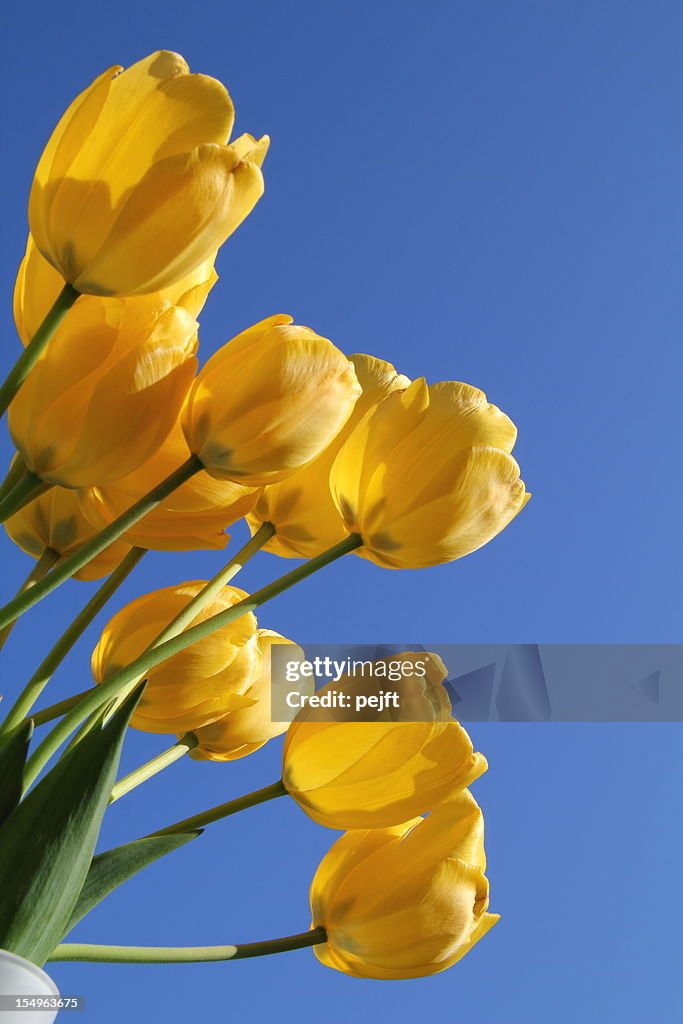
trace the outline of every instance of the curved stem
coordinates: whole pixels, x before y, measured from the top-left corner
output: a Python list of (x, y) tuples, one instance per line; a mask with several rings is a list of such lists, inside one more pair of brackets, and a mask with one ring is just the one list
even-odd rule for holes
[(322, 944), (327, 940), (326, 929), (320, 926), (305, 932), (275, 939), (237, 945), (194, 947), (146, 947), (102, 945), (67, 943), (59, 945), (49, 958), (50, 962), (68, 961), (122, 963), (132, 964), (212, 962), (247, 958), (279, 953)]
[(119, 780), (113, 787), (110, 798), (110, 803), (113, 803), (152, 777), (184, 756), (198, 744), (198, 739), (192, 732), (188, 732), (172, 746)]
[[(42, 578), (49, 571), (59, 558), (60, 554), (52, 548), (46, 547), (40, 557), (36, 562), (19, 589), (17, 593), (21, 594), (27, 590)], [(0, 650), (1, 650), (13, 629), (14, 623), (10, 623), (0, 630)], [(0, 727), (0, 733), (3, 731)]]
[(289, 794), (281, 779), (269, 785), (224, 803), (172, 824), (154, 832), (144, 838), (148, 838), (180, 833), (193, 830), (222, 819), (240, 811), (281, 796)]
[(0, 610), (0, 628), (15, 619), (66, 580), (70, 578), (92, 559), (119, 538), (177, 488), (202, 469), (202, 464), (196, 456), (192, 455), (188, 460), (164, 480), (153, 488), (129, 509), (60, 563), (48, 576), (28, 592), (12, 600)]
[(69, 310), (81, 294), (66, 282), (61, 291), (31, 340), (17, 360), (0, 389), (0, 416), (5, 413), (14, 397)]
[(38, 475), (26, 469), (23, 475), (13, 487), (0, 502), (0, 523), (4, 523), (26, 505), (54, 486), (53, 484), (42, 480)]
[(362, 546), (362, 538), (357, 534), (352, 534), (334, 546), (232, 606), (194, 626), (177, 636), (149, 649), (141, 656), (92, 690), (73, 708), (64, 717), (49, 734), (28, 761), (25, 770), (25, 783), (28, 787), (52, 756), (75, 728), (93, 712), (114, 698), (123, 697), (152, 668), (189, 646), (265, 603), (345, 554)]
[[(95, 617), (109, 599), (128, 576), (146, 552), (144, 548), (132, 547), (116, 568), (105, 580), (53, 647), (35, 671), (12, 707), (0, 729), (0, 735), (7, 733), (26, 717), (58, 667)], [(67, 710), (84, 695), (80, 694), (73, 698), (69, 698), (55, 706), (57, 714), (63, 713), (62, 709)], [(34, 724), (41, 724), (51, 719), (40, 713), (34, 717)], [(51, 712), (55, 709), (47, 709)]]

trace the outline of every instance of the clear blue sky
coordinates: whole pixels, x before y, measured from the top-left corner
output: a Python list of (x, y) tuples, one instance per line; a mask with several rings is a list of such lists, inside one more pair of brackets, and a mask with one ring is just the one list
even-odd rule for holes
[[(420, 572), (388, 573), (352, 556), (262, 611), (261, 624), (308, 642), (670, 642), (680, 640), (681, 149), (679, 144), (683, 13), (678, 2), (388, 2), (140, 2), (51, 4), (29, 1), (7, 10), (3, 70), (2, 298), (6, 321), (3, 363), (9, 365), (17, 345), (10, 323), (10, 291), (26, 233), (25, 207), (33, 167), (53, 125), (72, 96), (112, 62), (126, 64), (159, 47), (173, 48), (228, 85), (237, 107), (237, 130), (271, 134), (266, 197), (219, 257), (220, 280), (202, 317), (204, 356), (245, 326), (274, 312), (289, 312), (347, 350), (381, 354), (410, 376), (463, 380), (481, 387), (519, 424), (518, 457), (534, 499), (515, 523), (487, 548), (455, 564)], [(510, 1024), (588, 1021), (667, 1022), (675, 1017), (673, 972), (680, 931), (674, 902), (680, 877), (673, 795), (680, 794), (680, 726), (478, 726), (471, 729), (491, 768), (474, 790), (487, 816), (493, 908), (504, 920), (460, 966), (432, 980), (397, 983), (359, 982), (324, 969), (307, 950), (263, 961), (175, 968), (61, 966), (53, 971), (63, 991), (87, 993), (91, 1021), (222, 1019), (365, 1021), (380, 1015), (402, 1024), (427, 1016)], [(78, 930), (82, 940), (127, 943), (220, 943), (269, 937), (308, 926), (307, 889), (314, 867), (334, 837), (283, 800), (220, 824), (114, 896)], [(103, 843), (107, 846), (276, 778), (280, 743), (234, 766), (182, 764), (112, 810)], [(3, 654), (3, 675), (12, 690), (86, 599), (90, 586), (72, 582), (24, 619)], [(213, 574), (218, 557), (202, 554), (148, 557), (115, 604), (147, 589)], [(54, 681), (53, 700), (85, 687), (96, 626)], [(283, 563), (263, 555), (239, 581), (252, 590), (283, 570)], [(126, 747), (127, 767), (157, 752), (160, 740), (136, 735)], [(30, 561), (6, 546), (6, 588), (18, 585)]]

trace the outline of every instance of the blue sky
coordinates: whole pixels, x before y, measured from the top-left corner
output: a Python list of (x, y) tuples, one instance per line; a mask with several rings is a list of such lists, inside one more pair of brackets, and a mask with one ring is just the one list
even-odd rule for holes
[[(677, 139), (683, 15), (677, 2), (531, 3), (277, 2), (178, 4), (124, 0), (109, 8), (75, 1), (62, 7), (30, 0), (9, 10), (1, 92), (4, 129), (2, 287), (7, 367), (18, 344), (10, 323), (11, 287), (26, 233), (26, 200), (36, 159), (63, 107), (102, 69), (166, 46), (227, 83), (237, 107), (237, 131), (272, 135), (264, 200), (219, 256), (220, 280), (203, 314), (201, 344), (204, 357), (252, 321), (287, 311), (345, 349), (383, 355), (409, 376), (464, 380), (481, 388), (519, 424), (518, 458), (533, 500), (514, 524), (485, 549), (455, 564), (419, 572), (387, 572), (352, 556), (262, 610), (261, 624), (308, 642), (673, 642), (680, 639), (680, 338), (681, 154)], [(465, 962), (435, 979), (394, 984), (353, 981), (321, 967), (307, 950), (263, 961), (178, 968), (60, 966), (53, 971), (63, 990), (88, 994), (87, 1021), (143, 1021), (152, 1010), (167, 1021), (246, 1014), (257, 1020), (325, 1015), (327, 1022), (384, 1015), (405, 1023), (427, 1012), (494, 1022), (667, 1021), (674, 1016), (675, 881), (679, 875), (673, 795), (680, 790), (680, 726), (477, 725), (471, 731), (491, 766), (474, 791), (486, 812), (493, 904), (504, 920)], [(284, 800), (219, 825), (114, 896), (79, 928), (81, 939), (106, 942), (204, 944), (264, 938), (307, 927), (307, 883), (333, 837)], [(112, 810), (102, 844), (112, 845), (178, 816), (264, 784), (278, 775), (279, 742), (235, 766), (180, 764)], [(85, 601), (91, 587), (71, 582), (22, 620), (3, 654), (3, 677), (11, 691)], [(111, 607), (157, 586), (213, 575), (216, 554), (148, 556)], [(53, 683), (53, 700), (88, 686), (88, 659), (106, 615), (90, 631)], [(263, 555), (239, 579), (252, 590), (292, 566)], [(125, 750), (131, 767), (160, 749), (159, 739), (134, 735)], [(7, 588), (16, 587), (28, 570), (29, 559), (5, 545)]]

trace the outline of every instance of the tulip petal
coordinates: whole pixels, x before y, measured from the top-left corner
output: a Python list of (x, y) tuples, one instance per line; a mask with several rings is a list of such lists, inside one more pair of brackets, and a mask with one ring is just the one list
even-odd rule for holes
[(273, 317), (241, 333), (211, 358), (198, 376), (187, 403), (182, 424), (189, 446), (213, 476), (253, 486), (274, 482), (289, 475), (318, 456), (348, 420), (360, 391), (352, 364), (331, 342), (303, 326), (291, 324), (288, 317)]
[(69, 244), (63, 233), (53, 231), (52, 216), (55, 193), (84, 142), (91, 134), (99, 118), (116, 74), (122, 70), (119, 66), (113, 66), (103, 73), (73, 101), (60, 120), (42, 154), (36, 170), (29, 200), (29, 220), (32, 234), (38, 247), (47, 260), (60, 271)]
[(208, 76), (190, 73), (186, 62), (180, 55), (169, 51), (158, 51), (130, 66), (114, 78), (97, 124), (68, 167), (69, 177), (79, 181), (107, 180), (112, 204), (115, 208), (124, 194), (141, 180), (152, 163), (187, 152), (204, 143), (227, 144), (234, 120), (234, 109), (227, 90), (219, 81)]
[(388, 521), (385, 532), (365, 536), (366, 546), (358, 551), (361, 556), (389, 568), (423, 567), (453, 560), (475, 551), (501, 532), (521, 510), (527, 501), (524, 485), (519, 476), (519, 466), (511, 455), (495, 448), (475, 448), (454, 457), (451, 469), (443, 475), (442, 495), (393, 520), (389, 509), (386, 514)]
[(486, 770), (486, 760), (480, 755), (474, 754), (469, 736), (457, 722), (411, 723), (334, 722), (317, 726), (310, 723), (293, 724), (288, 732), (283, 757), (283, 781), (290, 794), (313, 820), (328, 827), (357, 829), (390, 826), (429, 809), (468, 785)]
[[(150, 670), (146, 690), (132, 720), (134, 728), (155, 733), (183, 733), (208, 725), (229, 713), (251, 706), (253, 699), (246, 692), (260, 664), (255, 617), (251, 614), (245, 614)], [(205, 585), (207, 581), (194, 581), (179, 587), (170, 587), (144, 595), (127, 605), (109, 621), (92, 656), (92, 674), (98, 683), (111, 676), (118, 668), (131, 662), (154, 642), (158, 635)], [(226, 586), (195, 618), (195, 624), (220, 612), (247, 596), (238, 588)]]
[(427, 410), (429, 401), (428, 389), (424, 378), (419, 378), (403, 391), (393, 393), (373, 408), (364, 416), (343, 445), (333, 464), (330, 474), (330, 485), (333, 497), (349, 531), (357, 530), (368, 504), (366, 492), (367, 484), (379, 465), (384, 465), (387, 451), (395, 447), (397, 432), (415, 430)]
[(191, 273), (209, 252), (215, 252), (251, 211), (264, 191), (261, 170), (254, 164), (239, 162), (237, 154), (228, 147), (205, 143), (190, 152), (168, 157), (152, 165), (117, 212), (109, 235), (101, 237), (98, 249), (84, 265), (85, 269), (73, 282), (77, 290), (97, 294), (115, 293), (125, 295), (156, 291)]
[(334, 843), (321, 862), (313, 879), (310, 890), (310, 896), (313, 924), (327, 926), (330, 922), (328, 902), (344, 879), (377, 851), (382, 849), (388, 844), (398, 842), (406, 832), (423, 819), (417, 818), (398, 825), (379, 829), (357, 830), (347, 831)]
[[(131, 472), (143, 461), (153, 455), (173, 427), (196, 370), (197, 362), (182, 345), (174, 349), (152, 336), (135, 352), (130, 354), (115, 367), (105, 380), (96, 385), (82, 424), (81, 433), (84, 444), (102, 453), (95, 464), (84, 458), (78, 448), (73, 453), (73, 471), (67, 463), (62, 472), (69, 472), (71, 486), (82, 487), (95, 483), (102, 485), (117, 480)], [(113, 428), (116, 432), (117, 445), (106, 444)], [(158, 412), (153, 419), (148, 413), (152, 405)], [(83, 465), (82, 476), (79, 470), (79, 464)]]

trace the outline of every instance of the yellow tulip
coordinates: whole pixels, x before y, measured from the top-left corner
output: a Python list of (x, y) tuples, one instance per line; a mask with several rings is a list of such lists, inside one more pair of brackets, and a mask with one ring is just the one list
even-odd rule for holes
[(107, 484), (128, 475), (155, 453), (173, 428), (196, 372), (197, 321), (185, 308), (153, 295), (140, 299), (101, 300), (90, 296), (81, 298), (61, 325), (11, 404), (8, 427), (28, 468), (46, 481), (66, 487), (77, 488)]
[(330, 342), (307, 328), (295, 325), (288, 316), (278, 314), (251, 327), (217, 351), (199, 373), (185, 407), (183, 424), (188, 445), (212, 476), (256, 487), (285, 478), (320, 454), (348, 420), (360, 391), (352, 363)]
[[(271, 721), (271, 648), (273, 644), (289, 644), (295, 649), (289, 654), (290, 660), (304, 660), (304, 651), (292, 641), (271, 630), (259, 629), (257, 633), (259, 657), (254, 667), (254, 675), (244, 695), (251, 703), (204, 727), (194, 730), (198, 745), (190, 751), (190, 758), (223, 762), (243, 757), (259, 749), (269, 740), (286, 732), (289, 722)], [(299, 692), (313, 692), (313, 679), (304, 678)]]
[[(217, 480), (203, 470), (189, 479), (137, 523), (124, 536), (132, 544), (154, 550), (170, 550), (223, 549), (230, 538), (224, 530), (251, 509), (259, 494), (258, 490), (228, 481)], [(178, 420), (167, 438), (151, 458), (131, 474), (113, 484), (81, 491), (80, 497), (83, 514), (98, 529), (105, 527), (185, 461), (191, 455)]]
[(321, 963), (352, 976), (391, 980), (429, 976), (446, 969), (462, 958), (497, 922), (500, 916), (488, 913), (489, 885), (484, 873), (486, 865), (483, 841), (483, 817), (476, 802), (466, 790), (433, 810), (427, 818), (417, 818), (390, 828), (346, 832), (332, 847), (318, 867), (310, 892), (313, 927), (325, 927), (328, 941), (313, 948)]
[[(28, 345), (58, 296), (64, 284), (61, 276), (42, 255), (29, 234), (25, 254), (18, 271), (13, 296), (13, 310), (16, 327), (23, 345)], [(155, 294), (158, 301), (156, 306), (150, 304), (150, 295), (130, 300), (127, 307), (132, 318), (136, 316), (136, 307), (140, 310), (142, 316), (150, 316), (150, 310), (161, 312), (169, 305), (180, 305), (195, 318), (199, 316), (210, 290), (218, 279), (214, 267), (215, 254), (213, 254), (190, 274), (177, 283)], [(119, 298), (89, 297), (80, 299), (81, 307), (85, 302), (101, 304), (104, 321), (116, 320), (121, 304)]]
[[(93, 537), (96, 531), (84, 517), (79, 508), (78, 494), (74, 491), (55, 487), (38, 497), (8, 519), (4, 525), (11, 539), (23, 550), (38, 560), (48, 548), (56, 552), (62, 557), (67, 557)], [(111, 573), (130, 550), (129, 545), (118, 540), (89, 562), (75, 575), (76, 579), (89, 581), (99, 579)]]
[(390, 395), (366, 415), (344, 443), (332, 467), (329, 484), (348, 533), (360, 533), (364, 544), (356, 553), (386, 568), (421, 568), (457, 559), (485, 545), (517, 515), (528, 499), (517, 462), (510, 453), (516, 440), (516, 429), (510, 418), (488, 402), (484, 393), (464, 383), (446, 382), (430, 386), (420, 377), (403, 392)]
[(332, 498), (329, 485), (330, 469), (342, 444), (367, 411), (392, 392), (405, 389), (410, 383), (408, 378), (398, 373), (390, 363), (364, 354), (350, 356), (362, 391), (348, 420), (325, 450), (313, 461), (283, 481), (266, 487), (246, 519), (253, 535), (264, 522), (269, 522), (276, 527), (276, 533), (262, 549), (283, 557), (310, 558), (318, 555), (343, 539), (347, 534), (344, 523)]
[(68, 283), (81, 293), (127, 296), (157, 291), (178, 282), (211, 256), (251, 211), (263, 192), (261, 168), (269, 140), (243, 136), (228, 145), (234, 119), (233, 105), (225, 88), (216, 79), (191, 73), (182, 56), (161, 50), (126, 68), (114, 67), (104, 72), (70, 105), (55, 129), (38, 163), (29, 201), (30, 230), (40, 251)]
[[(251, 681), (259, 654), (256, 632), (257, 623), (254, 614), (246, 614), (169, 658), (147, 673), (147, 686), (131, 721), (134, 728), (151, 733), (184, 733), (204, 726), (252, 702), (245, 694)], [(205, 585), (207, 581), (194, 581), (148, 593), (129, 603), (108, 622), (93, 653), (91, 665), (95, 681), (99, 684), (135, 659), (152, 644), (160, 633), (187, 605)], [(247, 596), (245, 592), (227, 585), (193, 620), (193, 625), (223, 611)]]
[[(431, 808), (468, 785), (486, 770), (486, 759), (474, 750), (468, 733), (450, 715), (450, 701), (442, 683), (447, 671), (437, 655), (407, 652), (381, 661), (426, 661), (426, 673), (419, 688), (410, 687), (411, 696), (397, 711), (377, 713), (376, 720), (354, 720), (354, 714), (326, 713), (311, 709), (298, 713), (287, 733), (283, 756), (283, 783), (289, 794), (314, 821), (331, 828), (376, 828), (394, 825)], [(376, 667), (371, 673), (349, 676), (320, 690), (342, 690), (353, 698), (356, 693), (366, 693), (370, 682), (377, 690), (379, 673)], [(385, 689), (397, 690), (397, 684), (387, 683)]]

